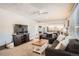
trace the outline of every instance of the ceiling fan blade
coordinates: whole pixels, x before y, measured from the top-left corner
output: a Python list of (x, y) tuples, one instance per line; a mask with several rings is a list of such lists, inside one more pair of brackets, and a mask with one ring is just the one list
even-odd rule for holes
[(43, 14), (47, 14), (49, 12), (42, 12), (44, 13), (40, 13)]
[(43, 14), (47, 14), (49, 12), (44, 12), (36, 11), (31, 14), (36, 14), (40, 15)]

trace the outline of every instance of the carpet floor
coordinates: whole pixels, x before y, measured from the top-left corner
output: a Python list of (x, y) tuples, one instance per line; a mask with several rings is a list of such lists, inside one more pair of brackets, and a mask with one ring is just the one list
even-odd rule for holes
[(39, 54), (34, 52), (33, 51), (32, 41), (25, 43), (16, 47), (9, 49), (0, 50), (0, 56), (44, 56), (44, 52), (43, 54)]

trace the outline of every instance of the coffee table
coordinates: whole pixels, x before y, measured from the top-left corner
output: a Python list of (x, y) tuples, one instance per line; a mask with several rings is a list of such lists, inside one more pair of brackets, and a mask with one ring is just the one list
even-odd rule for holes
[(38, 40), (40, 39), (35, 39), (32, 43), (33, 47), (33, 51), (38, 53), (41, 54), (44, 50), (45, 52), (45, 50), (48, 46), (48, 40), (44, 39)]

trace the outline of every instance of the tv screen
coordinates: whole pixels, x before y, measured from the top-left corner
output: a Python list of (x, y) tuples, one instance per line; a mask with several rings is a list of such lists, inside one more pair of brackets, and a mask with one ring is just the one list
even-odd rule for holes
[(14, 29), (14, 33), (19, 34), (24, 33), (28, 33), (28, 25), (27, 25), (15, 24)]

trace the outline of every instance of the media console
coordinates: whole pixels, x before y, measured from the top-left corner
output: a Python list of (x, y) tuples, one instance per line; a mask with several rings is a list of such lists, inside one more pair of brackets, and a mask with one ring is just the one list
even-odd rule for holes
[(23, 34), (13, 35), (13, 38), (14, 46), (17, 46), (29, 41), (29, 33), (27, 33)]
[(17, 46), (24, 43), (29, 41), (29, 36), (28, 29), (28, 25), (16, 24), (15, 23), (14, 28), (13, 41), (15, 46)]

